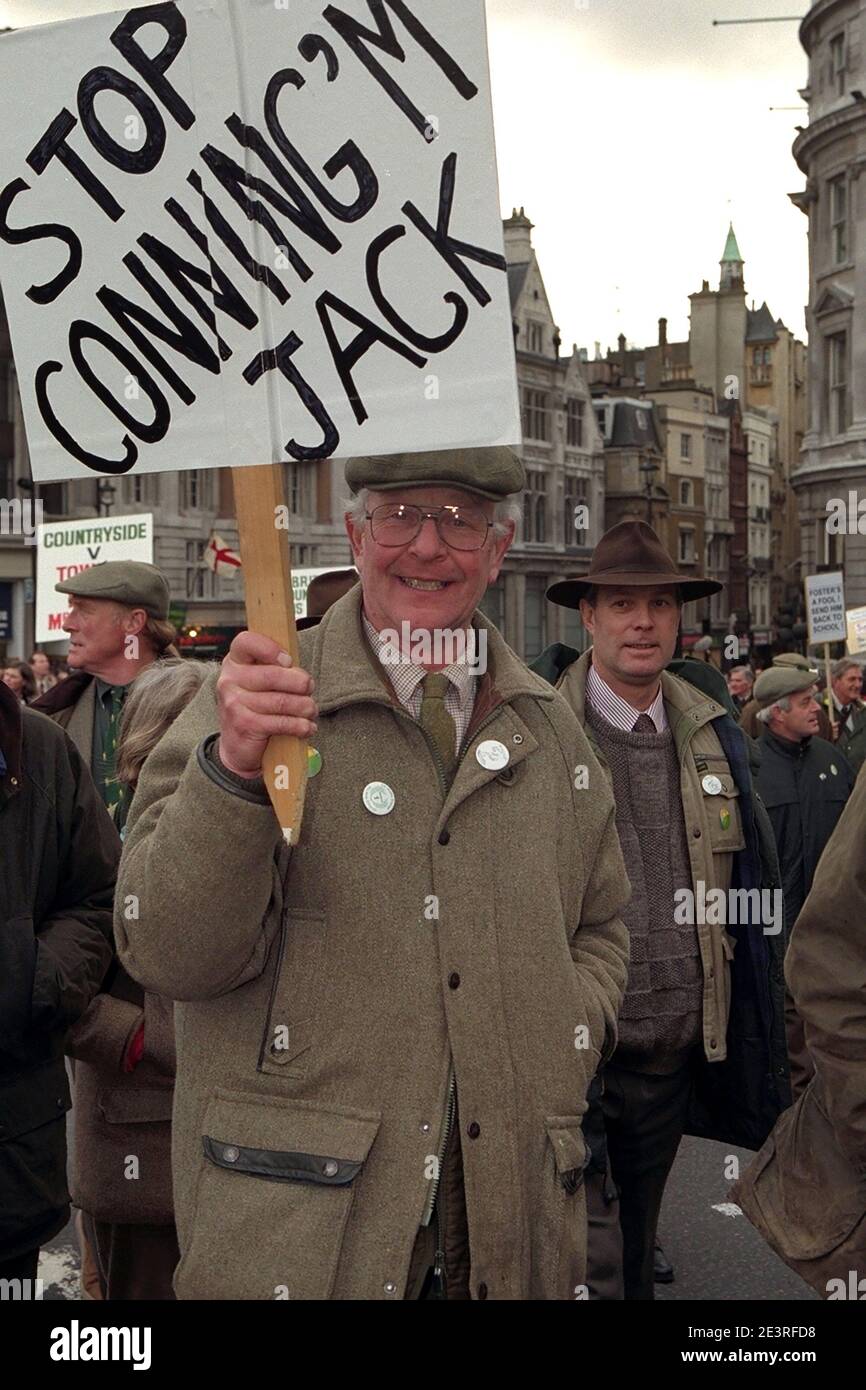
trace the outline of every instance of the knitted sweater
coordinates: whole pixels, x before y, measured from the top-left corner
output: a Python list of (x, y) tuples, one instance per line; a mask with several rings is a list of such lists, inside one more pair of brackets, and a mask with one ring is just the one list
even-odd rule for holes
[(623, 915), (630, 934), (631, 956), (627, 988), (619, 1016), (619, 1043), (613, 1060), (632, 1069), (660, 1074), (678, 1069), (701, 1036), (703, 977), (695, 924), (676, 924), (674, 893), (679, 888), (693, 888), (681, 798), (678, 758), (671, 732), (624, 732), (613, 727), (587, 701), (586, 720), (611, 771), (616, 805), (616, 824), (633, 896)]

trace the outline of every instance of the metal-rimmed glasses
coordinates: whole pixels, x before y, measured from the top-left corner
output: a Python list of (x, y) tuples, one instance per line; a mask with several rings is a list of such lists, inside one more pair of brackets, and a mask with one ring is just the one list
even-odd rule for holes
[(479, 508), (471, 506), (449, 505), (433, 508), (420, 507), (410, 504), (389, 503), (378, 506), (364, 517), (370, 522), (373, 540), (379, 545), (396, 548), (410, 543), (417, 537), (427, 519), (433, 519), (442, 542), (451, 548), (466, 551), (480, 550), (484, 546), (489, 531), (493, 525)]

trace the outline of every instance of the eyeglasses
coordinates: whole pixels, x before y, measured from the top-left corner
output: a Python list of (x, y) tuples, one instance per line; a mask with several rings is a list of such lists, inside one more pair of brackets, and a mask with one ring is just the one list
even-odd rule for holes
[(488, 532), (493, 525), (480, 509), (470, 506), (446, 506), (430, 509), (404, 504), (385, 504), (364, 515), (370, 523), (373, 540), (379, 545), (396, 548), (408, 544), (417, 537), (427, 519), (434, 520), (440, 540), (451, 548), (464, 551), (480, 550), (485, 544)]

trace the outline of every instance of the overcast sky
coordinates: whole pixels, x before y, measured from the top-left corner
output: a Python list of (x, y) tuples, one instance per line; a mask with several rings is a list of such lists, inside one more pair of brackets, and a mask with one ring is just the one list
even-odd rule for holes
[[(806, 111), (769, 111), (769, 107), (802, 105), (796, 89), (807, 81), (807, 60), (793, 22), (712, 27), (712, 19), (805, 14), (808, 0), (518, 0), (487, 0), (501, 196), (504, 215), (522, 204), (535, 225), (534, 241), (564, 346), (614, 345), (620, 331), (635, 345), (656, 341), (658, 317), (667, 316), (669, 338), (688, 336), (688, 296), (707, 278), (715, 289), (729, 220), (733, 221), (744, 258), (747, 293), (802, 336), (808, 285), (806, 219), (787, 198), (805, 182), (790, 153), (796, 125), (806, 123)], [(126, 8), (110, 0), (0, 0), (0, 27), (25, 25)]]

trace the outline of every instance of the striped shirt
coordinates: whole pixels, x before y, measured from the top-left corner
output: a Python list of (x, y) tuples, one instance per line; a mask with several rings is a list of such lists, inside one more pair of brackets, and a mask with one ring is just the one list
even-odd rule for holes
[(652, 720), (657, 733), (664, 733), (668, 726), (661, 685), (651, 705), (645, 710), (637, 709), (613, 691), (607, 683), (598, 673), (594, 665), (590, 663), (586, 685), (586, 697), (596, 712), (615, 728), (625, 732), (632, 732), (639, 717), (644, 713)]
[[(417, 722), (420, 716), (423, 695), (421, 684), (427, 672), (422, 668), (406, 660), (392, 661), (393, 648), (372, 625), (362, 609), (363, 626), (374, 655), (378, 657), (386, 647), (388, 659), (381, 663), (401, 705)], [(477, 687), (477, 679), (469, 665), (460, 663), (444, 667), (442, 673), (450, 680), (444, 703), (446, 709), (454, 720), (456, 732), (456, 752), (460, 749), (471, 720)]]

